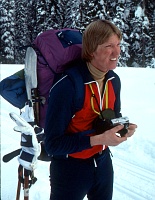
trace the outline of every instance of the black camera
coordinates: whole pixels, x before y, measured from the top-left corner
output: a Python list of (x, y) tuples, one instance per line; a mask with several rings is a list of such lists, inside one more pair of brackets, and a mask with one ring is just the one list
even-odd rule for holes
[(95, 128), (96, 134), (101, 134), (106, 131), (116, 126), (120, 125), (124, 125), (124, 127), (119, 131), (118, 132), (118, 136), (119, 134), (122, 138), (128, 131), (129, 123), (129, 118), (127, 117), (122, 117), (111, 119), (103, 119), (100, 117), (99, 117), (94, 121), (93, 126), (94, 130)]
[(111, 119), (112, 128), (113, 127), (114, 127), (118, 125), (123, 125), (124, 126), (123, 129), (122, 129), (119, 131), (117, 132), (119, 133), (121, 137), (125, 135), (128, 131), (129, 123), (129, 118), (127, 117), (121, 117), (119, 118)]

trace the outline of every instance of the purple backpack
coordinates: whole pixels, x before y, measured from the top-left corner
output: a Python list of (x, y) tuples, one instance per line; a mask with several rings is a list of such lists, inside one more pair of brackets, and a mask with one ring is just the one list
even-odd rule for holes
[[(77, 59), (81, 58), (82, 40), (82, 34), (79, 30), (66, 28), (65, 29), (57, 30), (52, 29), (44, 32), (37, 36), (32, 45), (32, 46), (36, 52), (37, 56), (37, 75), (38, 87), (39, 97), (44, 100), (40, 103), (39, 110), (39, 123), (38, 125), (44, 128), (46, 112), (47, 109), (49, 92), (53, 84), (54, 79), (56, 74), (61, 73), (67, 68), (68, 64)], [(16, 74), (6, 78), (0, 82), (0, 94), (9, 102), (13, 105), (21, 109), (25, 104), (27, 100), (26, 93), (23, 80)], [(17, 89), (18, 91), (18, 98), (17, 95)]]
[[(63, 29), (61, 30), (50, 30), (46, 31), (41, 34), (35, 39), (33, 43), (33, 47), (35, 50), (37, 54), (37, 66), (38, 86), (39, 96), (44, 98), (43, 102), (40, 106), (39, 126), (44, 127), (46, 112), (48, 103), (47, 101), (49, 94), (49, 90), (50, 90), (53, 83), (54, 79), (56, 73), (62, 73), (70, 62), (81, 57), (81, 51), (82, 35), (80, 31), (73, 29)], [(44, 101), (45, 98), (45, 103)]]

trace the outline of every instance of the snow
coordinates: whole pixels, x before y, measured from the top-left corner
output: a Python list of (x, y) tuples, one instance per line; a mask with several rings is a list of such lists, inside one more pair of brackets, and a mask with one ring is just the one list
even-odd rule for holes
[(135, 12), (135, 17), (140, 18), (143, 16), (144, 16), (144, 10), (140, 7), (142, 6), (138, 6), (136, 11)]
[[(114, 189), (113, 200), (155, 200), (155, 139), (154, 135), (155, 133), (154, 129), (155, 111), (155, 69), (147, 68), (123, 68), (119, 67), (115, 71), (120, 76), (122, 85), (121, 94), (122, 110), (123, 116), (128, 116), (131, 122), (136, 123), (138, 127), (133, 137), (130, 138), (125, 142), (116, 147), (110, 147), (113, 157), (112, 157), (114, 169)], [(19, 114), (19, 109), (14, 107), (2, 98), (1, 99), (1, 158), (6, 154), (16, 149), (20, 148), (20, 134), (13, 131), (14, 123), (9, 117), (9, 112), (15, 112)], [(15, 200), (18, 178), (18, 162), (16, 157), (7, 163), (1, 162), (1, 200)], [(45, 162), (39, 161), (37, 169), (35, 171), (35, 175), (38, 180), (30, 189), (29, 195), (31, 200), (45, 200), (49, 199), (50, 192), (49, 173), (49, 162)], [(6, 77), (23, 68), (23, 65), (1, 65), (1, 79)], [(23, 199), (23, 190), (21, 190), (21, 199)], [(87, 200), (86, 196), (84, 200)]]

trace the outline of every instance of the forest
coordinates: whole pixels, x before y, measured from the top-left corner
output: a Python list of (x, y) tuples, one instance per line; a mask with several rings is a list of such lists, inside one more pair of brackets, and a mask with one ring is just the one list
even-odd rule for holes
[(45, 0), (1, 0), (0, 5), (0, 64), (23, 64), (25, 56), (26, 48), (31, 45), (31, 44), (38, 34), (49, 29), (74, 28), (81, 30), (83, 32), (85, 28), (92, 20), (100, 18), (101, 19), (106, 19), (112, 21), (122, 31), (123, 37), (121, 44), (121, 56), (118, 64), (122, 67), (146, 67), (155, 68), (155, 0), (108, 0)]

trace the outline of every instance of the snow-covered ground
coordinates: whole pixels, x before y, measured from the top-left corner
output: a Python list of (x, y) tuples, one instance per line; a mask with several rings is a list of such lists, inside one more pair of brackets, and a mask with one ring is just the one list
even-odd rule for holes
[[(115, 70), (121, 78), (122, 86), (121, 94), (122, 104), (122, 112), (124, 116), (128, 116), (131, 122), (136, 123), (138, 126), (134, 136), (122, 144), (116, 147), (110, 147), (113, 156), (114, 174), (114, 189), (113, 200), (155, 200), (155, 132), (154, 128), (155, 118), (155, 69), (145, 68), (118, 68)], [(9, 117), (9, 112), (15, 112), (19, 114), (19, 109), (14, 107), (2, 98), (1, 99), (1, 158), (6, 154), (16, 149), (20, 148), (20, 134), (12, 130), (15, 124)], [(1, 200), (16, 200), (16, 193), (18, 178), (18, 162), (16, 157), (6, 164), (1, 160)], [(30, 189), (30, 200), (48, 200), (50, 192), (49, 175), (49, 162), (45, 162), (39, 161), (38, 167), (35, 171), (35, 175), (38, 180)], [(6, 77), (21, 69), (24, 66), (18, 65), (1, 65), (1, 80)], [(21, 197), (23, 197), (23, 191), (21, 191)]]

